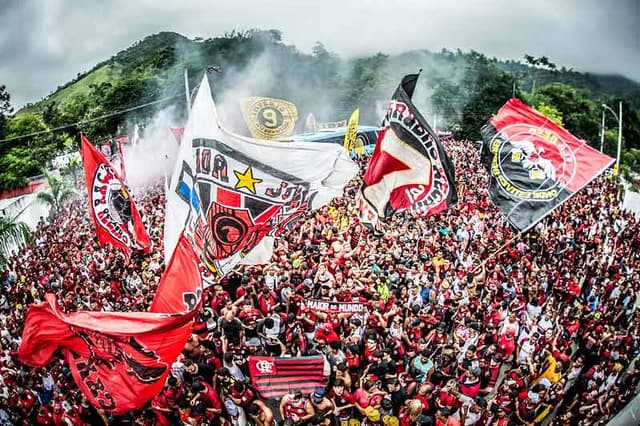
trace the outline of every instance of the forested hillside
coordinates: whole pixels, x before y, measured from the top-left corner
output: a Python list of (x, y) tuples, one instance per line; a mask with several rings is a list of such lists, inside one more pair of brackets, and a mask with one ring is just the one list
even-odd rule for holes
[[(305, 115), (312, 111), (319, 121), (344, 120), (355, 107), (360, 107), (362, 124), (379, 124), (387, 100), (404, 73), (423, 70), (415, 101), (429, 121), (437, 117), (438, 127), (452, 130), (459, 138), (478, 139), (481, 125), (510, 97), (517, 96), (540, 110), (575, 134), (599, 148), (602, 102), (617, 110), (618, 101), (623, 101), (624, 164), (635, 170), (640, 170), (640, 91), (638, 83), (620, 76), (602, 76), (569, 70), (544, 58), (533, 58), (523, 53), (522, 61), (502, 62), (479, 53), (444, 50), (440, 52), (412, 51), (394, 56), (380, 53), (366, 57), (347, 59), (338, 57), (318, 43), (311, 53), (301, 53), (295, 46), (284, 44), (278, 30), (252, 30), (209, 39), (190, 39), (175, 33), (161, 33), (150, 36), (78, 76), (42, 100), (12, 115), (8, 94), (0, 84), (0, 140), (10, 139), (0, 143), (0, 190), (22, 186), (27, 177), (38, 174), (50, 159), (62, 151), (77, 148), (77, 132), (82, 131), (92, 140), (97, 141), (130, 132), (134, 124), (143, 124), (161, 109), (173, 105), (177, 121), (185, 117), (184, 68), (188, 70), (190, 88), (196, 87), (205, 69), (214, 65), (223, 71), (212, 73), (214, 95), (231, 127), (240, 132), (246, 132), (239, 117), (239, 102), (243, 96), (270, 96), (288, 99), (297, 105), (300, 117), (298, 129), (302, 130)], [(615, 118), (608, 113), (605, 137), (605, 151), (614, 156), (617, 134)], [(73, 123), (80, 124), (26, 138), (12, 139), (23, 135), (61, 127)], [(101, 117), (153, 102), (147, 107), (97, 120)]]

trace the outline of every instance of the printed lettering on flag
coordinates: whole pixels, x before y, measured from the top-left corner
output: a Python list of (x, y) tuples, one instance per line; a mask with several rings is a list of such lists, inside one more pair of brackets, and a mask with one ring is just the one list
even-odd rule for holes
[(359, 313), (363, 311), (365, 307), (364, 303), (354, 302), (340, 302), (311, 299), (304, 300), (305, 308), (315, 311), (329, 313)]
[(561, 204), (609, 167), (613, 163), (614, 159), (590, 147), (586, 141), (577, 138), (538, 112), (514, 98), (508, 101), (499, 111), (482, 129), (483, 143), (481, 151), (481, 158), (491, 177), (489, 188), (491, 199), (506, 215), (511, 224), (520, 231), (524, 232), (529, 229), (556, 207)]
[(101, 152), (100, 152), (81, 134), (81, 151), (88, 195), (90, 215), (95, 225), (99, 243), (103, 245), (107, 243), (120, 248), (128, 254), (132, 248), (149, 249), (151, 243), (148, 234), (126, 185)]
[(275, 143), (238, 136), (224, 129), (218, 122), (216, 108), (205, 76), (198, 91), (183, 138), (170, 184), (165, 222), (165, 257), (171, 256), (176, 236), (184, 230), (193, 240), (198, 254), (209, 269), (218, 278), (246, 259), (252, 263), (266, 263), (269, 259), (272, 247), (265, 243), (265, 237), (272, 237), (284, 231), (306, 210), (320, 207), (342, 192), (344, 186), (357, 172), (357, 166), (351, 161), (344, 147), (333, 144), (317, 144), (306, 142)]
[(361, 209), (363, 222), (373, 224), (379, 219), (389, 218), (394, 212), (406, 210), (415, 211), (423, 215), (438, 213), (457, 201), (454, 169), (436, 134), (413, 104), (411, 99), (419, 74), (406, 75), (393, 95), (385, 116), (375, 149), (366, 171), (358, 202)]

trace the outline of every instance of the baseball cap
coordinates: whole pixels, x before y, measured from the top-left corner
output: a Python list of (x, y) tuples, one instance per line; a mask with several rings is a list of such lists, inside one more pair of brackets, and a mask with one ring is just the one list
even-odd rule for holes
[(247, 345), (250, 346), (260, 346), (261, 343), (259, 338), (255, 337), (251, 337), (247, 342)]
[(322, 387), (317, 387), (311, 395), (311, 399), (316, 403), (320, 403), (323, 399), (325, 395), (325, 389)]

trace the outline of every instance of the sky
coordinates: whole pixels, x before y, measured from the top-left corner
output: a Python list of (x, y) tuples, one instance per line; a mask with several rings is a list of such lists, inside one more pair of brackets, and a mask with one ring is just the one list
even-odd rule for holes
[(148, 35), (162, 31), (174, 31), (191, 38), (221, 36), (230, 31), (256, 28), (281, 30), (286, 44), (293, 44), (302, 52), (309, 52), (317, 41), (343, 58), (380, 52), (394, 54), (413, 49), (475, 50), (496, 58), (521, 60), (524, 54), (547, 57), (558, 65), (584, 72), (621, 74), (640, 82), (640, 0), (440, 0), (159, 0), (0, 0), (0, 86), (5, 84), (15, 110), (29, 102), (36, 102), (76, 76)]

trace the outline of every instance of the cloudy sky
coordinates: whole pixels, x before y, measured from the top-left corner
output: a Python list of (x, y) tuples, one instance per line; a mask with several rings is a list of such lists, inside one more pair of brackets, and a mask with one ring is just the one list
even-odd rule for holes
[(285, 42), (307, 53), (317, 40), (343, 57), (380, 52), (393, 54), (416, 48), (476, 50), (501, 59), (521, 59), (524, 53), (547, 56), (558, 65), (582, 71), (623, 74), (640, 82), (640, 0), (630, 0), (347, 0), (4, 0), (0, 0), (0, 85), (6, 84), (15, 108), (38, 100), (82, 72), (146, 36), (159, 31), (174, 31), (190, 37), (216, 37), (233, 30), (278, 28), (283, 32)]

